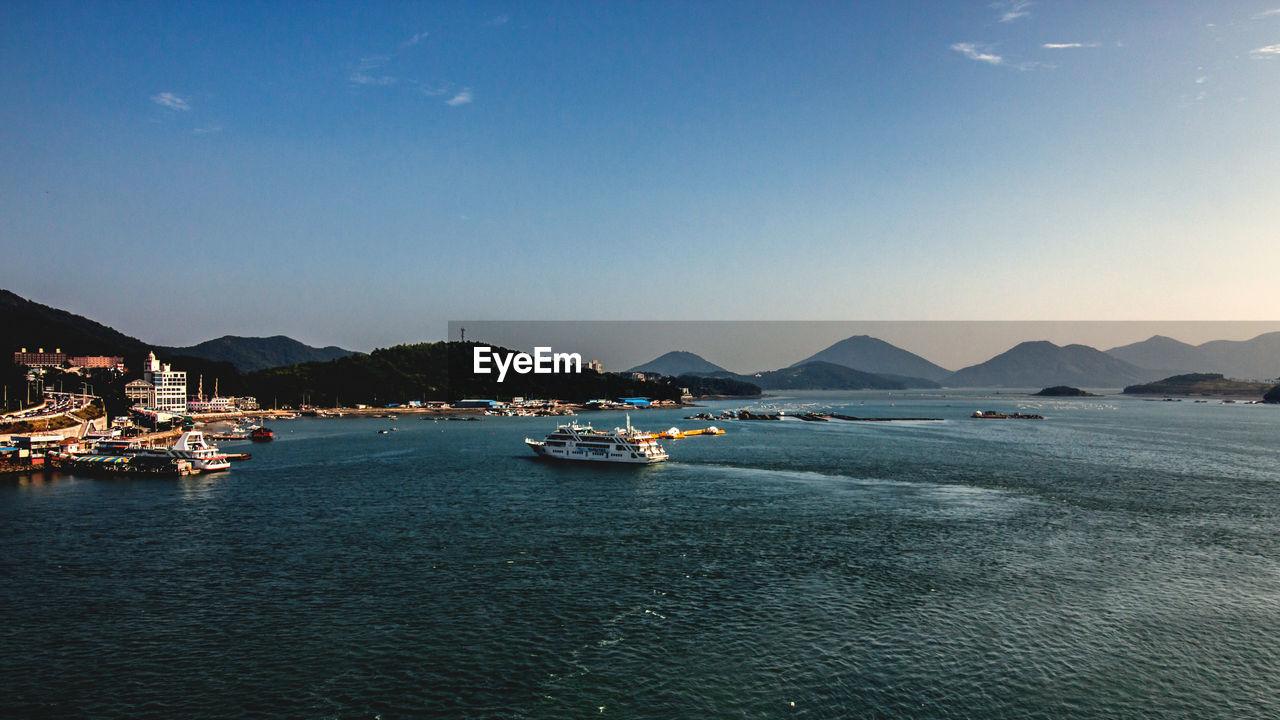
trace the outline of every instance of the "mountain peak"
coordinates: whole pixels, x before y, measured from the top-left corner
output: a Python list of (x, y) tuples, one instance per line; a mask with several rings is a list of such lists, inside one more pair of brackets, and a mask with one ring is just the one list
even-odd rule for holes
[(274, 367), (310, 362), (325, 362), (356, 353), (334, 346), (320, 348), (309, 346), (288, 336), (278, 335), (267, 337), (224, 336), (188, 347), (168, 348), (169, 353), (231, 363), (242, 373)]
[(864, 334), (848, 337), (790, 366), (797, 367), (817, 361), (826, 362), (863, 372), (882, 375), (887, 374), (912, 377), (938, 381), (948, 376), (949, 371), (915, 354), (897, 347), (881, 339)]
[(1089, 346), (1078, 344), (1060, 346), (1045, 340), (1023, 342), (987, 361), (958, 371), (945, 381), (946, 385), (956, 387), (1047, 387), (1061, 385), (1080, 387), (1121, 387), (1153, 378), (1150, 372)]
[(666, 353), (646, 363), (631, 368), (628, 372), (647, 372), (673, 376), (688, 374), (729, 373), (726, 369), (708, 361), (693, 352), (682, 350), (674, 350)]

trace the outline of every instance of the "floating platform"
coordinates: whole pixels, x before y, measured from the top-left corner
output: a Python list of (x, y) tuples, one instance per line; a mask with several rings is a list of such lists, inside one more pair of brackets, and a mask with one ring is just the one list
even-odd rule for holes
[(834, 413), (828, 413), (826, 417), (852, 422), (905, 422), (909, 421), (916, 422), (921, 421), (938, 422), (943, 421), (943, 418), (931, 417), (862, 417), (852, 416)]
[(106, 455), (71, 455), (63, 453), (54, 453), (46, 456), (46, 466), (52, 469), (91, 474), (185, 476), (199, 473), (189, 461), (172, 458), (140, 455), (130, 456)]
[(663, 432), (655, 434), (659, 437), (665, 439), (679, 439), (687, 437), (706, 435), (724, 435), (725, 431), (714, 426), (707, 427), (709, 428), (682, 431), (677, 428), (673, 427)]
[(1024, 414), (1015, 412), (1011, 414), (994, 411), (975, 411), (970, 417), (973, 419), (1009, 419), (1032, 420), (1043, 420), (1045, 416), (1037, 414)]

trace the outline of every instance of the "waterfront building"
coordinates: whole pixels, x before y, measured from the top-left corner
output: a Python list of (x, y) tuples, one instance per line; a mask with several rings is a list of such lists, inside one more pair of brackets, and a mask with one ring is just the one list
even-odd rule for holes
[(46, 353), (42, 347), (35, 352), (28, 352), (24, 346), (19, 351), (14, 353), (13, 360), (14, 364), (35, 368), (46, 367), (60, 367), (68, 360), (68, 356), (57, 347), (53, 353)]
[(236, 398), (230, 397), (213, 397), (208, 399), (194, 400), (187, 401), (187, 408), (189, 412), (208, 413), (230, 412), (236, 409)]
[(10, 438), (10, 442), (18, 449), (18, 457), (23, 459), (41, 456), (48, 452), (57, 452), (61, 447), (65, 436), (59, 435), (43, 434), (41, 435), (27, 435), (23, 436), (15, 435)]
[(187, 409), (187, 374), (183, 371), (174, 371), (168, 363), (161, 364), (151, 351), (144, 366), (143, 379), (154, 387), (154, 397), (149, 407), (158, 411), (174, 413), (185, 413)]
[(504, 407), (503, 403), (489, 399), (463, 399), (454, 404), (454, 407), (459, 408), (498, 409)]
[(141, 379), (138, 379), (125, 384), (124, 391), (126, 398), (133, 401), (133, 404), (148, 407), (153, 406), (155, 399), (155, 391), (154, 387), (151, 383)]

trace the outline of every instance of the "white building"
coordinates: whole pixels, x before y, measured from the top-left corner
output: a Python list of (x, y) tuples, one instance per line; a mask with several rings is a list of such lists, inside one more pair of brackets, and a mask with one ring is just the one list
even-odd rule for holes
[(150, 383), (144, 380), (139, 379), (130, 382), (124, 386), (124, 390), (126, 398), (133, 401), (133, 404), (145, 407), (153, 406), (155, 399), (154, 386)]
[(190, 400), (187, 404), (187, 408), (190, 412), (203, 413), (215, 413), (230, 412), (235, 410), (235, 398), (229, 397), (214, 397), (206, 400)]
[(144, 366), (143, 379), (154, 387), (154, 398), (151, 408), (158, 411), (182, 414), (187, 412), (187, 372), (172, 370), (170, 364), (161, 364), (151, 351)]

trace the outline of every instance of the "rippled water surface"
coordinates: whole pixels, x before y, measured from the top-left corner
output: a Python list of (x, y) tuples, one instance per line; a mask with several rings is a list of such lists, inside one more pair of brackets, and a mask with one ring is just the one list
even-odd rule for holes
[[(493, 417), (473, 423), (396, 420), (299, 420), (275, 424), (278, 440), (227, 472), (193, 479), (112, 480), (64, 476), (0, 479), (0, 716), (76, 718), (563, 718), (1278, 717), (1280, 709), (1280, 407), (1151, 402), (1115, 397), (1040, 402), (1014, 396), (849, 394), (772, 397), (760, 403), (793, 410), (831, 408), (855, 415), (939, 416), (938, 423), (726, 422), (727, 435), (667, 442), (672, 462), (643, 468), (560, 465), (531, 461), (521, 440), (549, 433), (556, 420)], [(698, 426), (673, 410), (632, 414), (646, 429)], [(1044, 421), (969, 420), (977, 408), (1043, 412)], [(623, 423), (621, 413), (587, 415), (598, 427)]]

